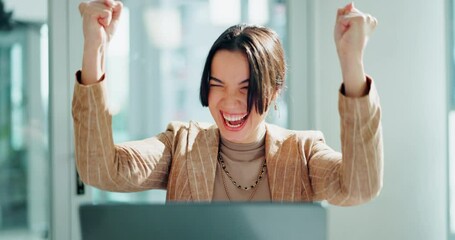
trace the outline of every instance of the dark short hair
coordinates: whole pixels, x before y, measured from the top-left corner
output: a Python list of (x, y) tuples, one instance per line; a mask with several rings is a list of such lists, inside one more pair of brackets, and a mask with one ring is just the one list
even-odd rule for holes
[(218, 50), (241, 51), (246, 54), (249, 64), (250, 74), (247, 101), (247, 111), (250, 113), (254, 104), (257, 112), (261, 114), (265, 113), (274, 96), (284, 85), (286, 70), (286, 66), (283, 47), (276, 33), (272, 30), (266, 27), (250, 25), (240, 24), (227, 28), (217, 39), (212, 46), (207, 57), (201, 79), (200, 92), (200, 101), (204, 107), (209, 106), (208, 97), (210, 89), (210, 81), (212, 60)]

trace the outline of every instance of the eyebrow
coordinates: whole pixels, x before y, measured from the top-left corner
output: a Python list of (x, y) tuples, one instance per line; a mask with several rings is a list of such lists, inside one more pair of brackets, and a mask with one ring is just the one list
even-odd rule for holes
[[(221, 80), (212, 76), (211, 77), (210, 75), (209, 80), (213, 80), (219, 83), (223, 84), (224, 82)], [(251, 79), (247, 79), (243, 80), (243, 81), (238, 84), (241, 85), (245, 83), (249, 83), (249, 80)]]

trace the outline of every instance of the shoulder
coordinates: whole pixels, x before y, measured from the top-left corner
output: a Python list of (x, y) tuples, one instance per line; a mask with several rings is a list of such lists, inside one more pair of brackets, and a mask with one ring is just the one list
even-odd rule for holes
[(288, 129), (272, 124), (267, 124), (267, 134), (270, 139), (275, 142), (293, 142), (302, 146), (310, 146), (319, 141), (325, 142), (323, 133), (321, 131), (311, 130), (292, 130)]
[(170, 121), (167, 126), (166, 131), (180, 132), (181, 131), (194, 131), (194, 130), (198, 131), (202, 131), (211, 129), (215, 129), (217, 128), (215, 124), (211, 123), (200, 122), (192, 121), (188, 122), (176, 121)]
[(267, 130), (266, 143), (269, 147), (269, 150), (276, 150), (281, 148), (294, 149), (298, 149), (299, 154), (301, 154), (309, 158), (314, 148), (318, 143), (322, 143), (325, 145), (324, 135), (321, 131), (307, 130), (291, 130), (287, 129), (271, 124), (267, 124)]
[(205, 122), (201, 122), (191, 121), (190, 124), (191, 127), (201, 130), (204, 130), (217, 129), (217, 128), (216, 124), (212, 123)]

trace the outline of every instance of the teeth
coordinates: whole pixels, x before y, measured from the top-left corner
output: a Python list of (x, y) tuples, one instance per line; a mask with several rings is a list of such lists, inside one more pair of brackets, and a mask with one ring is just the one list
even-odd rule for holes
[(230, 121), (238, 121), (245, 117), (248, 114), (240, 115), (230, 115), (223, 113), (223, 118), (224, 116), (225, 120)]
[(226, 121), (226, 123), (229, 127), (234, 128), (242, 126), (240, 125), (242, 124), (233, 125)]

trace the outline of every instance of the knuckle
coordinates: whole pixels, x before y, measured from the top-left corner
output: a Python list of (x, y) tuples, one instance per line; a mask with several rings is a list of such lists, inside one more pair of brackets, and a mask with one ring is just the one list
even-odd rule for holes
[(108, 16), (112, 14), (112, 12), (110, 10), (106, 9), (102, 10), (101, 12), (103, 16)]
[(374, 27), (376, 27), (378, 23), (377, 19), (371, 15), (368, 15), (368, 23)]
[(351, 21), (357, 24), (361, 24), (366, 22), (367, 21), (367, 17), (363, 15), (356, 15), (358, 16), (353, 16), (351, 19)]
[(84, 11), (86, 7), (87, 3), (85, 2), (83, 2), (79, 4), (78, 9), (79, 7), (79, 12), (82, 14)]

